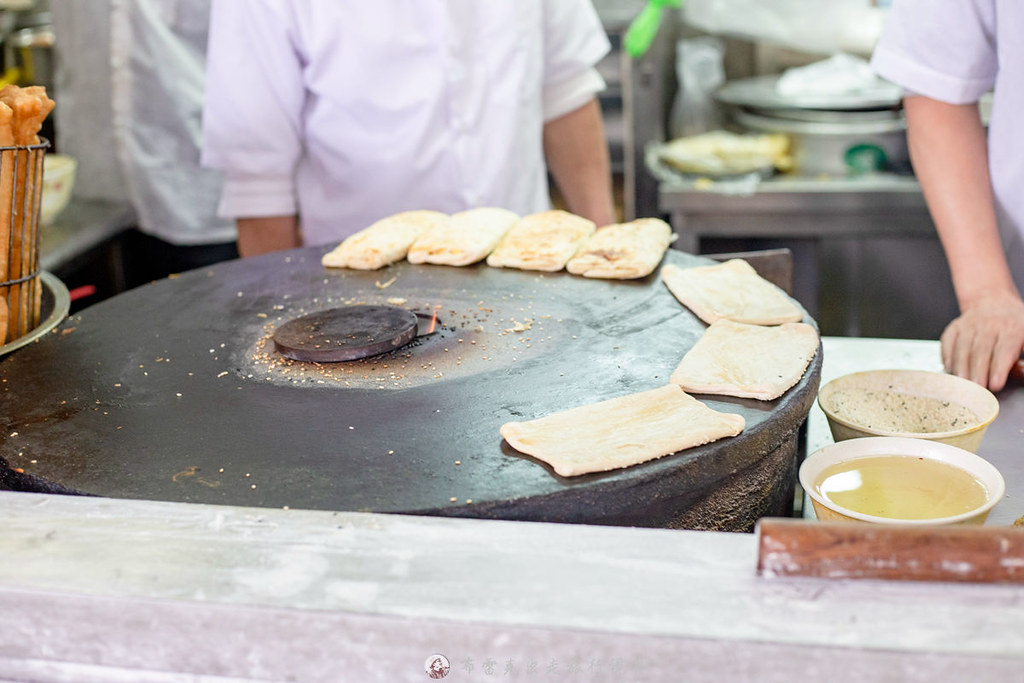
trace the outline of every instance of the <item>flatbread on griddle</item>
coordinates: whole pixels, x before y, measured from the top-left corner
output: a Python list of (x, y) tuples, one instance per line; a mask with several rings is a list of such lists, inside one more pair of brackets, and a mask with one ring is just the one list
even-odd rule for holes
[(626, 223), (610, 225), (597, 230), (565, 267), (571, 273), (593, 278), (618, 279), (631, 279), (644, 277), (651, 273), (661, 261), (673, 238), (671, 227), (660, 218), (642, 218)]
[(487, 258), (487, 265), (494, 267), (502, 267), (551, 272), (562, 270), (568, 262), (597, 227), (592, 221), (562, 210), (552, 210), (526, 216), (518, 220), (509, 230), (495, 249)]
[(725, 395), (766, 400), (778, 398), (799, 381), (818, 349), (819, 337), (814, 327), (804, 323), (785, 323), (779, 326), (762, 326), (736, 322), (722, 319), (712, 323), (685, 356), (670, 377), (670, 381), (690, 393)]
[(561, 476), (572, 476), (627, 467), (740, 433), (746, 424), (743, 416), (716, 412), (682, 391), (677, 385), (670, 384), (659, 388), (575, 408), (525, 422), (510, 422), (501, 426), (500, 433), (515, 449), (548, 463)]
[(769, 325), (800, 321), (803, 315), (799, 307), (780, 289), (760, 276), (747, 262), (740, 259), (732, 259), (724, 263), (683, 269), (673, 264), (665, 265), (661, 271), (662, 279), (673, 295), (703, 321), (710, 324), (720, 319), (725, 319), (752, 324)]
[(433, 227), (418, 237), (409, 250), (407, 257), (408, 261), (415, 264), (424, 263), (458, 266), (470, 265), (483, 259), (491, 253), (504, 235), (519, 218), (518, 214), (502, 208), (482, 207), (453, 214), (448, 221)]
[(344, 240), (334, 249), (323, 256), (322, 263), (325, 267), (348, 268), (364, 270), (374, 270), (403, 259), (416, 238), (433, 227), (449, 220), (448, 216), (441, 212), (426, 210), (412, 210), (386, 217), (355, 233)]

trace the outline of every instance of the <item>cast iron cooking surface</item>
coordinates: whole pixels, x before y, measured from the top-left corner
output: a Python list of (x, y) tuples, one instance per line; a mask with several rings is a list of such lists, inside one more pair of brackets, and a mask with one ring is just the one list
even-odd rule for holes
[[(306, 248), (220, 264), (142, 286), (84, 310), (39, 341), (0, 362), (1, 457), (30, 476), (82, 493), (114, 497), (254, 506), (411, 513), (571, 522), (582, 521), (652, 525), (649, 511), (756, 463), (803, 422), (814, 398), (820, 374), (820, 350), (801, 382), (775, 402), (698, 395), (711, 408), (741, 413), (748, 423), (743, 434), (623, 470), (567, 478), (503, 443), (498, 430), (505, 421), (530, 419), (572, 407), (660, 386), (706, 327), (670, 295), (656, 273), (642, 280), (619, 282), (478, 266), (459, 268), (401, 263), (373, 272), (324, 269), (319, 263), (324, 248)], [(381, 356), (327, 366), (291, 361), (277, 355), (269, 338), (276, 326), (304, 314), (352, 304), (396, 305), (444, 321), (438, 332)], [(686, 267), (710, 262), (672, 249), (665, 260)]]

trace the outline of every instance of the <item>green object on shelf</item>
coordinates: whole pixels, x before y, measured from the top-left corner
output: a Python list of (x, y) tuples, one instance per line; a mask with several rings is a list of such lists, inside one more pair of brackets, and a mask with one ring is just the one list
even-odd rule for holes
[(844, 161), (847, 171), (851, 175), (860, 175), (884, 170), (888, 163), (887, 155), (883, 149), (877, 145), (866, 143), (860, 143), (852, 146), (844, 152)]
[(631, 23), (624, 37), (624, 46), (628, 54), (635, 59), (646, 53), (658, 32), (661, 22), (662, 10), (666, 8), (679, 9), (682, 4), (682, 0), (650, 0), (644, 8)]

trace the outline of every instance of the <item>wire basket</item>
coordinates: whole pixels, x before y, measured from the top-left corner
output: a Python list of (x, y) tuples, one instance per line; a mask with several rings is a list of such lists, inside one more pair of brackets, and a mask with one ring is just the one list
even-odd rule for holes
[(28, 334), (39, 324), (42, 290), (39, 265), (39, 234), (41, 197), (43, 192), (43, 160), (50, 143), (43, 138), (40, 143), (30, 146), (0, 147), (0, 330), (3, 342), (11, 342)]

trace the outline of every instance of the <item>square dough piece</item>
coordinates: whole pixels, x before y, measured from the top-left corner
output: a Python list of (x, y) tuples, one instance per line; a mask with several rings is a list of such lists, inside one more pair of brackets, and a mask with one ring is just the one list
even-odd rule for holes
[(642, 218), (627, 223), (611, 225), (599, 229), (567, 264), (567, 270), (571, 273), (592, 278), (619, 279), (633, 279), (647, 276), (658, 266), (674, 237), (668, 224), (658, 218)]
[(470, 265), (485, 258), (496, 246), (504, 235), (519, 218), (518, 214), (508, 210), (499, 208), (482, 207), (453, 214), (447, 222), (436, 226), (421, 235), (411, 246), (407, 256), (408, 261), (415, 264), (424, 263), (458, 266)]
[(516, 449), (550, 464), (557, 474), (566, 477), (627, 467), (740, 433), (746, 425), (741, 415), (716, 412), (684, 392), (676, 385), (670, 384), (659, 388), (571, 409), (526, 422), (508, 422), (500, 428), (501, 435)]
[(396, 214), (382, 219), (348, 237), (333, 250), (323, 256), (322, 263), (325, 267), (348, 268), (366, 270), (374, 270), (403, 259), (414, 241), (426, 231), (449, 220), (448, 216), (441, 212), (426, 210), (415, 210)]
[(526, 216), (517, 221), (504, 236), (496, 248), (487, 258), (487, 265), (494, 267), (507, 267), (520, 269), (552, 272), (562, 270), (581, 246), (596, 231), (596, 226), (592, 221), (562, 210), (552, 210)]
[(670, 381), (693, 393), (725, 395), (766, 400), (778, 398), (799, 381), (818, 349), (819, 337), (814, 327), (804, 323), (786, 323), (779, 326), (763, 326), (720, 320), (712, 324), (685, 355), (670, 377)]
[(797, 305), (780, 289), (760, 276), (747, 262), (740, 259), (733, 259), (720, 264), (683, 269), (670, 263), (661, 269), (662, 279), (673, 295), (703, 321), (710, 324), (720, 319), (725, 319), (752, 324), (769, 325), (801, 321), (803, 314)]

